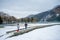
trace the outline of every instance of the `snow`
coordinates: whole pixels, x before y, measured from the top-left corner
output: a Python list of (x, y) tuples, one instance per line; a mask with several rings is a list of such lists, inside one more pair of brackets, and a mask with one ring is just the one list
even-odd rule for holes
[[(15, 26), (5, 26), (5, 28), (0, 29), (0, 35), (2, 35), (6, 33), (8, 31), (16, 30), (17, 29), (17, 25)], [(27, 25), (29, 26), (27, 27), (39, 26), (48, 25), (55, 24), (57, 23), (43, 23), (45, 24), (41, 23), (42, 24), (36, 23), (31, 24), (33, 23), (31, 23)], [(20, 24), (20, 29), (25, 28), (24, 25), (25, 24)]]
[(9, 38), (6, 40), (60, 40), (60, 31), (59, 33), (60, 29), (60, 25), (56, 25), (56, 26), (49, 27), (47, 28), (37, 29), (31, 32), (27, 33), (23, 35), (16, 36), (16, 37)]
[(6, 39), (7, 40), (60, 40), (60, 25), (54, 25), (56, 26), (46, 27), (48, 28), (37, 29), (28, 33), (21, 35), (10, 38)]
[[(13, 33), (8, 34), (10, 35), (6, 34), (7, 31), (16, 30), (18, 28), (15, 26), (5, 26), (5, 28), (0, 29), (0, 35), (5, 35), (1, 37), (0, 36), (0, 40), (60, 40), (59, 36), (60, 37), (59, 33), (60, 34), (59, 30), (60, 32), (60, 25), (56, 25), (56, 26), (49, 27), (38, 29), (35, 30), (24, 34), (22, 35), (16, 36), (11, 38), (5, 39), (7, 37), (13, 34)], [(43, 23), (45, 24), (41, 23), (42, 24), (37, 23), (31, 24), (32, 23), (28, 24), (28, 27), (38, 26), (49, 25), (56, 24), (60, 24), (58, 23)], [(20, 24), (21, 28), (20, 26), (20, 29), (24, 28), (24, 24)]]
[[(1, 34), (0, 35), (4, 32), (11, 31), (12, 30), (16, 30), (17, 29), (17, 25), (15, 26), (5, 26), (5, 28), (0, 29)], [(50, 23), (46, 24), (48, 23), (44, 24), (43, 23), (41, 24), (37, 23), (31, 24), (32, 23), (28, 24), (28, 27), (37, 26), (41, 25), (39, 26), (46, 25), (50, 25)], [(25, 28), (24, 25), (25, 24), (20, 24), (20, 29)], [(52, 23), (51, 22), (51, 24), (52, 24)]]

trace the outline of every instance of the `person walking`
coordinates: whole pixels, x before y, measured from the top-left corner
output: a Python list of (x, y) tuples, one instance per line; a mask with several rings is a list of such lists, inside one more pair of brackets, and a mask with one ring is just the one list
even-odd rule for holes
[(27, 29), (27, 25), (28, 25), (25, 21), (25, 29)]
[(17, 25), (17, 33), (19, 30), (19, 22)]

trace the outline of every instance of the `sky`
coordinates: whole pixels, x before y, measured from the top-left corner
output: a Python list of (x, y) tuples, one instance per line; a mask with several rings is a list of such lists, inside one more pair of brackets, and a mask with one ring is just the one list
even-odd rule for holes
[(55, 6), (60, 5), (60, 0), (0, 0), (0, 11), (4, 12), (12, 16), (14, 16), (18, 18), (22, 18), (27, 16), (30, 15), (34, 14), (34, 15), (45, 11), (50, 10), (55, 7)]

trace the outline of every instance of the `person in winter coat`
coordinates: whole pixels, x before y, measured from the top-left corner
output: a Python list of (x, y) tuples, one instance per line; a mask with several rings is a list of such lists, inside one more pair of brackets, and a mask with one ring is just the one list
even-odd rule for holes
[(19, 22), (17, 25), (17, 33), (19, 30)]
[(27, 29), (28, 24), (26, 22), (25, 25), (25, 29)]

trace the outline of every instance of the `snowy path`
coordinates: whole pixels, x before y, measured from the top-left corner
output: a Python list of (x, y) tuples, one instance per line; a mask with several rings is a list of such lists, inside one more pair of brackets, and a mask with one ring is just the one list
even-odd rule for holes
[[(12, 31), (11, 33), (7, 33), (8, 34), (4, 33), (4, 35), (2, 37), (0, 37), (0, 39), (2, 39), (5, 40), (6, 38), (8, 38), (8, 37), (13, 37), (18, 35), (20, 35), (31, 31), (38, 28), (49, 27), (49, 26), (56, 25), (55, 23), (51, 23), (51, 24), (29, 24), (29, 26), (28, 29), (20, 29), (20, 31), (18, 32), (15, 31), (16, 28), (14, 27), (15, 29), (12, 29), (12, 30), (8, 29), (7, 30), (6, 29), (3, 29), (6, 30), (6, 32), (9, 32)], [(59, 24), (58, 25), (59, 25)], [(12, 27), (13, 28), (13, 27)], [(8, 31), (7, 31), (8, 30)], [(13, 30), (13, 31), (12, 31)]]
[(26, 29), (23, 28), (22, 30), (21, 28), (19, 32), (16, 32), (16, 30), (9, 31), (2, 35), (0, 37), (2, 37), (7, 36), (5, 38), (13, 37), (18, 35), (22, 35), (23, 34), (31, 31), (36, 29), (45, 27), (54, 26), (52, 25), (42, 25), (44, 26), (39, 26), (29, 27)]
[(27, 33), (33, 30), (46, 27), (52, 26), (54, 25), (46, 25), (44, 26), (39, 26), (31, 27), (26, 29), (22, 29), (18, 32), (17, 32), (14, 30), (12, 35), (8, 37), (8, 38), (16, 36), (21, 35), (25, 33)]
[(17, 32), (14, 30), (12, 35), (8, 37), (8, 38), (16, 36), (21, 35), (25, 33), (27, 33), (33, 30), (46, 27), (57, 25), (60, 25), (60, 24), (49, 24), (51, 25), (47, 25), (39, 26), (41, 25), (30, 27), (29, 27), (26, 29), (21, 29), (19, 30), (21, 31)]
[(16, 36), (11, 38), (5, 39), (8, 40), (60, 40), (60, 25), (56, 25), (54, 26), (48, 27), (40, 29), (36, 29), (36, 30), (30, 32), (23, 35)]

